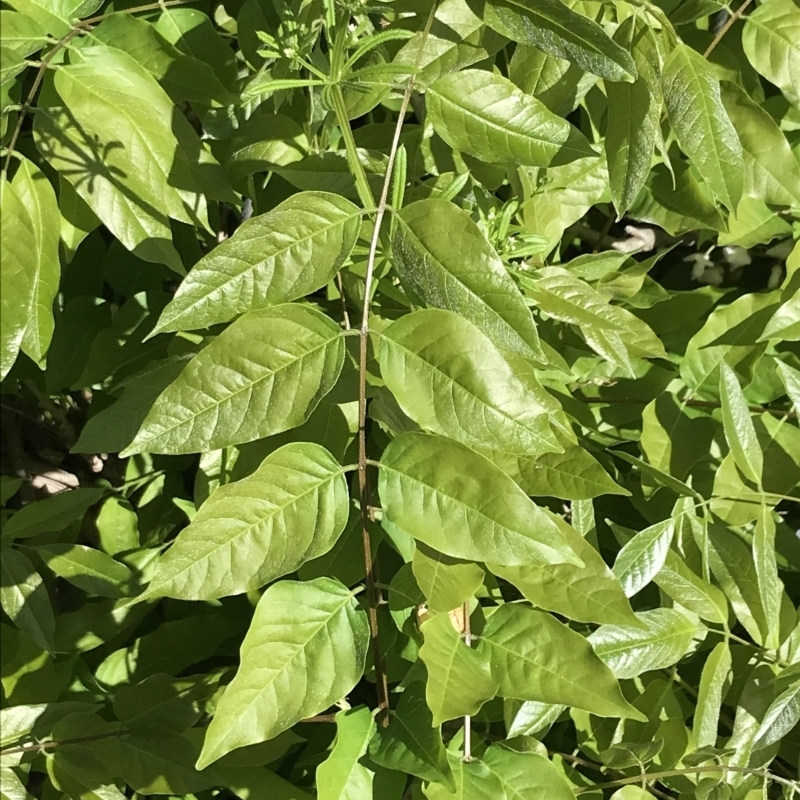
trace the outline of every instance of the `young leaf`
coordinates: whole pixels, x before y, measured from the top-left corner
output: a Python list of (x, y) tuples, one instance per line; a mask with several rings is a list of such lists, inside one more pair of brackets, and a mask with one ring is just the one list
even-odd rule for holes
[(241, 662), (236, 675), (219, 700), (196, 767), (202, 769), (234, 749), (273, 738), (302, 718), (317, 714), (346, 695), (362, 677), (369, 637), (366, 615), (358, 609), (352, 592), (334, 580), (321, 578), (308, 582), (283, 581), (270, 586), (262, 595), (241, 649)]
[(5, 548), (0, 563), (0, 605), (3, 610), (19, 629), (26, 633), (37, 646), (51, 653), (54, 651), (55, 619), (45, 584), (28, 559), (16, 549)]
[(133, 442), (123, 453), (157, 452), (173, 454), (198, 452), (248, 442), (299, 426), (307, 419), (319, 402), (335, 385), (344, 363), (344, 343), (337, 324), (313, 308), (286, 304), (248, 313), (233, 323), (190, 362), (177, 379), (158, 398), (150, 410)]
[(638, 76), (633, 83), (609, 82), (606, 86), (608, 98), (608, 121), (606, 130), (605, 145), (612, 199), (619, 218), (632, 205), (645, 183), (650, 171), (663, 102), (660, 84), (657, 44), (650, 29), (640, 18), (630, 17), (615, 31), (614, 40), (629, 49), (636, 64)]
[(448, 612), (458, 607), (472, 597), (483, 582), (484, 572), (480, 566), (471, 562), (459, 561), (429, 548), (418, 541), (412, 561), (412, 571), (417, 584), (424, 594), (429, 608), (437, 612)]
[(628, 627), (603, 625), (590, 635), (589, 640), (597, 654), (619, 679), (633, 678), (647, 671), (672, 666), (684, 656), (698, 630), (698, 625), (683, 614), (673, 609), (660, 608), (637, 613), (638, 620), (645, 625), (645, 630), (636, 630)]
[(755, 528), (753, 539), (753, 560), (755, 567), (760, 598), (766, 621), (766, 635), (764, 646), (770, 649), (777, 649), (780, 643), (782, 584), (779, 577), (776, 559), (775, 524), (771, 511), (764, 502), (760, 509)]
[(627, 597), (633, 596), (653, 580), (664, 564), (674, 534), (675, 524), (673, 520), (669, 519), (651, 526), (640, 532), (626, 543), (619, 552), (615, 561), (613, 571), (623, 588)]
[(269, 455), (255, 472), (242, 480), (217, 488), (201, 507), (189, 526), (182, 531), (158, 564), (147, 591), (137, 599), (144, 600), (167, 596), (185, 600), (209, 600), (254, 590), (297, 569), (302, 564), (329, 551), (343, 531), (348, 519), (348, 492), (341, 465), (320, 445), (308, 442), (286, 444)]
[(488, 661), (475, 650), (466, 645), (457, 631), (447, 613), (438, 613), (422, 624), (421, 631), (425, 640), (418, 654), (427, 668), (426, 701), (433, 715), (433, 723), (436, 727), (444, 721), (464, 716), (477, 714), (483, 704), (494, 697), (498, 687), (491, 675)]
[(620, 584), (595, 548), (558, 516), (542, 509), (557, 525), (572, 549), (585, 564), (582, 568), (571, 564), (527, 565), (516, 567), (501, 567), (491, 564), (490, 568), (494, 574), (512, 583), (537, 607), (583, 622), (606, 623), (641, 627)]
[(760, 486), (763, 472), (763, 455), (750, 414), (746, 399), (736, 375), (727, 363), (720, 363), (720, 393), (722, 404), (722, 413), (725, 436), (738, 467), (744, 476)]
[(719, 642), (706, 660), (701, 677), (693, 726), (696, 748), (708, 746), (715, 747), (717, 742), (720, 712), (730, 680), (732, 661), (729, 647), (726, 642)]
[(488, 619), (478, 649), (490, 658), (492, 675), (499, 685), (499, 694), (504, 697), (566, 705), (587, 710), (598, 716), (631, 718), (644, 721), (643, 715), (626, 701), (613, 674), (596, 655), (587, 639), (556, 620), (549, 614), (514, 604), (508, 604), (499, 607)]
[(372, 798), (374, 773), (361, 762), (375, 733), (375, 724), (372, 712), (366, 706), (339, 711), (336, 715), (337, 733), (333, 748), (328, 758), (317, 767), (316, 774), (317, 794), (318, 800), (358, 800), (362, 798)]
[(568, 545), (557, 524), (530, 500), (515, 483), (483, 456), (457, 443), (428, 434), (406, 433), (397, 437), (385, 450), (380, 464), (379, 489), (383, 511), (383, 527), (388, 530), (397, 529), (452, 557), (477, 561), (488, 561), (507, 566), (528, 564), (581, 563)]
[(437, 309), (415, 311), (393, 323), (383, 332), (380, 351), (381, 374), (387, 386), (405, 413), (425, 430), (474, 446), (531, 456), (562, 449), (551, 428), (547, 410), (539, 398), (546, 393), (539, 387), (538, 395), (518, 377), (512, 365), (481, 330), (456, 313)]
[(584, 136), (564, 119), (554, 114), (536, 98), (526, 95), (506, 78), (483, 70), (464, 70), (440, 77), (427, 89), (426, 106), (435, 130), (452, 147), (491, 163), (545, 167), (563, 165), (584, 157), (597, 155)]
[(743, 191), (743, 159), (741, 143), (721, 101), (719, 81), (706, 60), (688, 45), (678, 44), (666, 59), (663, 70), (663, 91), (671, 125), (681, 147), (702, 177), (723, 205), (733, 212), (737, 207)]
[(328, 283), (352, 250), (360, 228), (361, 211), (346, 199), (324, 192), (302, 192), (292, 196), (267, 213), (248, 220), (234, 234), (195, 265), (163, 312), (158, 323), (149, 336), (162, 332), (203, 328), (221, 322), (226, 322), (245, 312), (292, 301), (311, 293)]
[(389, 727), (379, 729), (369, 748), (370, 758), (377, 764), (386, 768), (416, 775), (424, 780), (445, 784), (451, 791), (456, 789), (439, 728), (433, 726), (431, 713), (426, 704), (422, 682), (414, 681), (404, 690)]
[(395, 269), (404, 285), (427, 306), (457, 312), (477, 326), (500, 348), (544, 364), (547, 360), (542, 350), (532, 316), (519, 289), (483, 233), (466, 213), (451, 203), (434, 199), (417, 201), (403, 209), (392, 245)]
[(522, 0), (470, 0), (486, 24), (503, 35), (513, 40), (542, 50), (548, 53), (571, 61), (586, 70), (611, 81), (630, 81), (636, 77), (636, 65), (629, 53), (618, 44), (611, 40), (597, 23), (568, 7), (559, 0), (544, 0), (533, 5)]

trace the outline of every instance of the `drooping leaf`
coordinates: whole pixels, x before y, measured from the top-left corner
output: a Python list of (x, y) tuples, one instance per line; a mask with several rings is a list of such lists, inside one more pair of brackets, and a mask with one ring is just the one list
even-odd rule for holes
[(526, 95), (506, 78), (481, 70), (464, 70), (439, 77), (427, 90), (426, 106), (436, 132), (451, 146), (491, 163), (546, 167), (567, 164), (580, 158), (594, 156), (595, 152), (582, 134), (565, 120), (554, 114), (536, 98)]
[(248, 313), (237, 320), (190, 362), (180, 375), (155, 401), (132, 444), (123, 453), (127, 455), (140, 452), (192, 453), (251, 441), (301, 425), (340, 376), (344, 360), (344, 343), (334, 322), (316, 310), (298, 305), (286, 304)]
[(732, 368), (723, 361), (720, 365), (720, 393), (722, 404), (722, 412), (725, 435), (738, 467), (744, 475), (755, 483), (760, 485), (763, 471), (763, 455), (756, 435), (747, 402), (738, 379)]
[(479, 647), (490, 659), (492, 676), (498, 682), (500, 695), (505, 697), (568, 705), (586, 710), (599, 716), (622, 717), (643, 720), (642, 715), (625, 700), (615, 677), (595, 653), (587, 639), (556, 620), (549, 614), (514, 604), (508, 604), (500, 607), (490, 616), (482, 635)]
[(54, 641), (55, 619), (46, 586), (27, 557), (15, 549), (5, 548), (0, 563), (0, 604), (3, 610), (19, 629), (26, 633), (37, 646), (52, 653), (54, 649)]
[(425, 430), (454, 439), (468, 445), (533, 456), (562, 449), (551, 428), (542, 389), (537, 393), (517, 376), (513, 367), (498, 348), (475, 326), (455, 313), (437, 309), (427, 309), (408, 314), (388, 327), (382, 334), (380, 354), (381, 373), (386, 384), (405, 413)]
[(637, 630), (621, 626), (603, 625), (590, 635), (589, 640), (597, 654), (618, 678), (633, 678), (648, 670), (659, 669), (675, 664), (685, 655), (693, 638), (698, 630), (698, 625), (675, 609), (659, 608), (651, 611), (638, 612), (637, 617), (647, 630)]
[(674, 521), (670, 519), (651, 526), (640, 532), (625, 544), (617, 555), (613, 571), (623, 588), (627, 597), (635, 595), (650, 582), (663, 567), (674, 533)]
[(318, 713), (343, 697), (353, 688), (362, 675), (368, 642), (368, 628), (365, 614), (358, 610), (352, 592), (328, 577), (307, 582), (283, 581), (270, 586), (263, 594), (242, 645), (240, 667), (218, 703), (197, 764), (197, 769), (202, 769), (234, 749), (270, 739), (287, 729), (300, 719)]
[(403, 209), (392, 246), (395, 268), (401, 280), (425, 305), (457, 312), (476, 325), (500, 348), (540, 362), (546, 362), (531, 314), (520, 291), (505, 269), (497, 254), (475, 223), (461, 210), (452, 204), (439, 200), (421, 200)]
[(638, 622), (619, 582), (592, 545), (560, 518), (548, 511), (544, 511), (557, 525), (572, 549), (584, 563), (583, 568), (571, 564), (527, 565), (515, 567), (501, 567), (490, 565), (491, 571), (515, 585), (535, 606), (583, 622), (607, 623), (637, 626)]
[(755, 736), (754, 746), (755, 750), (766, 748), (784, 738), (800, 721), (800, 683), (795, 674), (794, 678), (786, 689), (772, 701), (761, 721)]
[(433, 726), (431, 712), (426, 704), (423, 684), (416, 680), (406, 688), (400, 698), (390, 726), (379, 729), (369, 748), (370, 758), (377, 764), (386, 768), (413, 774), (425, 780), (443, 783), (451, 789), (456, 789), (439, 728)]
[(514, 482), (483, 456), (460, 444), (427, 434), (406, 433), (397, 437), (385, 450), (380, 464), (379, 491), (383, 508), (383, 525), (387, 530), (398, 529), (447, 555), (467, 560), (486, 561), (508, 566), (527, 564), (580, 563), (564, 538), (556, 523), (531, 501)]
[(301, 564), (330, 550), (344, 529), (348, 516), (347, 486), (341, 465), (322, 446), (309, 442), (286, 444), (271, 453), (254, 473), (239, 481), (218, 487), (203, 504), (189, 526), (182, 531), (165, 555), (159, 561), (148, 589), (139, 599), (145, 600), (165, 596), (188, 600), (208, 600), (254, 590), (297, 569)]
[(359, 800), (373, 797), (374, 773), (361, 762), (375, 733), (375, 724), (372, 712), (365, 706), (338, 712), (336, 716), (337, 733), (333, 748), (328, 758), (319, 765), (316, 772), (317, 796), (320, 800)]
[(632, 205), (645, 183), (650, 171), (663, 102), (660, 84), (657, 44), (650, 29), (640, 18), (630, 17), (616, 30), (613, 40), (630, 50), (636, 66), (637, 78), (633, 83), (609, 82), (606, 86), (608, 97), (608, 121), (606, 130), (605, 147), (613, 202), (619, 217)]
[(422, 624), (421, 629), (424, 639), (419, 655), (427, 668), (426, 701), (433, 715), (433, 723), (436, 727), (444, 721), (464, 716), (477, 714), (482, 705), (493, 698), (497, 690), (497, 685), (491, 675), (488, 660), (465, 643), (454, 627), (448, 613), (438, 613)]
[(514, 41), (538, 48), (550, 54), (572, 61), (584, 69), (612, 81), (633, 80), (636, 76), (636, 65), (628, 52), (609, 38), (598, 24), (568, 7), (559, 0), (550, 0), (532, 5), (524, 0), (473, 0), (479, 14), (488, 26)]
[(694, 716), (693, 731), (697, 748), (708, 746), (716, 746), (718, 734), (720, 711), (731, 676), (730, 674), (732, 663), (729, 645), (725, 642), (719, 642), (706, 660), (700, 680), (697, 708)]
[(783, 587), (779, 577), (776, 557), (775, 522), (772, 513), (766, 505), (762, 504), (756, 523), (753, 539), (753, 560), (755, 567), (760, 599), (766, 621), (766, 631), (765, 646), (776, 650), (780, 642), (781, 614), (781, 606)]
[(165, 309), (150, 336), (160, 332), (204, 328), (219, 322), (226, 322), (243, 313), (296, 300), (327, 284), (353, 248), (360, 226), (361, 211), (346, 199), (323, 192), (302, 192), (292, 196), (271, 211), (247, 221), (227, 240), (198, 262), (184, 280), (175, 296)]
[(678, 44), (667, 58), (663, 70), (663, 82), (664, 98), (672, 128), (682, 149), (722, 204), (732, 211), (737, 207), (743, 191), (743, 163), (742, 146), (722, 102), (719, 81), (704, 58), (687, 45)]

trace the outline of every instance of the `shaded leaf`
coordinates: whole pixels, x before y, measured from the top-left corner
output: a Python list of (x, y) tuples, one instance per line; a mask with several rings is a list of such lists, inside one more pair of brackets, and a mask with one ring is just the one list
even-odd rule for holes
[(129, 568), (97, 549), (78, 544), (55, 543), (38, 547), (37, 552), (51, 571), (86, 592), (104, 597), (120, 597), (130, 593), (133, 586), (133, 575)]
[(45, 584), (28, 559), (17, 550), (5, 548), (0, 563), (0, 604), (3, 610), (19, 629), (26, 633), (37, 646), (52, 653), (54, 649), (55, 620)]
[(364, 755), (375, 732), (375, 724), (372, 711), (365, 707), (339, 711), (336, 715), (337, 733), (333, 748), (328, 758), (319, 765), (316, 772), (317, 796), (320, 800), (358, 800), (372, 798), (374, 773), (361, 762)]

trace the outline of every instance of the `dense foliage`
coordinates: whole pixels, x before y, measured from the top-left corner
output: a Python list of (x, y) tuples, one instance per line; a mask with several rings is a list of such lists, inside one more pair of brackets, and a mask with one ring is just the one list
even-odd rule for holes
[(251, 800), (531, 800), (681, 798), (750, 800), (796, 796), (800, 762), (800, 428), (800, 135), (800, 9), (794, 0), (767, 0), (726, 10), (719, 0), (375, 0), (167, 0), (134, 7), (131, 0), (3, 0), (0, 12), (2, 117), (2, 453), (0, 794), (4, 800), (115, 800), (152, 795)]

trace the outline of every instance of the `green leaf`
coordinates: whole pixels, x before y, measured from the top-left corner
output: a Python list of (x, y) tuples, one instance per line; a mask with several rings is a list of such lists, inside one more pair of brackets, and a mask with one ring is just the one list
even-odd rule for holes
[(790, 733), (800, 720), (800, 682), (795, 675), (790, 685), (773, 700), (763, 717), (756, 733), (754, 745), (754, 750), (760, 750), (778, 742)]
[(645, 183), (650, 171), (661, 114), (663, 100), (660, 85), (658, 50), (652, 31), (641, 18), (629, 17), (616, 31), (613, 40), (629, 49), (636, 65), (638, 76), (633, 83), (609, 82), (606, 86), (608, 101), (608, 118), (605, 141), (605, 149), (608, 165), (612, 199), (619, 218), (632, 205)]
[(229, 155), (225, 163), (226, 171), (232, 181), (237, 182), (255, 173), (267, 171), (275, 167), (287, 166), (306, 157), (309, 151), (308, 141), (301, 127), (293, 119), (280, 115), (260, 115), (250, 119), (238, 132), (231, 142)]
[(425, 780), (445, 784), (451, 790), (455, 789), (452, 773), (439, 729), (433, 726), (431, 712), (426, 704), (424, 688), (421, 682), (410, 683), (401, 696), (389, 726), (378, 730), (369, 747), (369, 754), (372, 761), (386, 768), (415, 775)]
[[(286, 304), (247, 313), (233, 323), (190, 362), (177, 379), (156, 400), (132, 444), (124, 451), (124, 455), (142, 452), (189, 453), (219, 448), (251, 441), (296, 427), (305, 422), (319, 402), (335, 385), (344, 363), (344, 342), (335, 323), (313, 308), (292, 304)], [(255, 415), (250, 409), (260, 409)]]
[(484, 572), (480, 566), (471, 562), (457, 560), (429, 548), (418, 541), (411, 564), (414, 577), (425, 598), (430, 609), (437, 612), (447, 612), (459, 607), (474, 595), (483, 582)]
[(724, 361), (748, 380), (755, 362), (767, 346), (756, 344), (777, 306), (775, 296), (770, 293), (755, 294), (749, 293), (738, 298), (728, 305), (719, 305), (710, 314), (702, 327), (690, 340), (680, 366), (680, 376), (692, 390), (717, 394), (719, 382), (719, 366)]
[(781, 613), (781, 606), (783, 587), (779, 577), (776, 559), (775, 523), (772, 512), (764, 502), (761, 507), (756, 523), (753, 539), (753, 560), (755, 567), (761, 604), (764, 610), (767, 634), (763, 645), (770, 649), (777, 649), (780, 643)]
[(673, 609), (659, 608), (650, 611), (638, 612), (636, 616), (646, 629), (638, 630), (623, 626), (603, 625), (590, 635), (589, 640), (597, 654), (619, 679), (633, 678), (647, 671), (672, 666), (684, 656), (698, 630), (698, 625), (683, 614)]
[(42, 243), (37, 236), (37, 227), (17, 189), (16, 182), (9, 183), (4, 174), (0, 182), (0, 256), (3, 266), (0, 281), (0, 377), (4, 379), (15, 362), (26, 332), (36, 290), (37, 275), (41, 265), (39, 261), (39, 248)]
[(23, 13), (3, 9), (0, 13), (0, 45), (17, 53), (23, 58), (41, 49), (46, 41), (46, 34), (41, 25), (32, 17)]
[(0, 797), (3, 800), (33, 800), (26, 787), (15, 771), (10, 767), (0, 766)]
[(485, 652), (490, 659), (492, 675), (499, 685), (499, 694), (505, 697), (568, 705), (586, 710), (598, 716), (631, 718), (644, 721), (644, 717), (625, 700), (615, 677), (595, 653), (587, 639), (556, 620), (551, 615), (514, 604), (500, 606), (489, 618), (480, 641), (479, 652)]
[(60, 236), (64, 247), (65, 259), (67, 264), (71, 263), (80, 245), (86, 237), (100, 225), (100, 221), (85, 201), (77, 192), (71, 183), (59, 174), (59, 190), (58, 195), (59, 209), (61, 213)]
[(5, 505), (6, 502), (13, 497), (22, 485), (24, 479), (18, 478), (14, 478), (4, 475), (0, 477), (0, 505)]
[(51, 571), (86, 592), (104, 597), (121, 597), (129, 594), (133, 586), (133, 575), (129, 568), (99, 550), (78, 544), (57, 543), (38, 547), (37, 552)]
[(781, 361), (777, 361), (776, 364), (777, 371), (786, 390), (786, 392), (795, 410), (800, 409), (800, 371)]
[(54, 641), (55, 621), (46, 586), (28, 559), (16, 549), (5, 548), (0, 563), (0, 604), (3, 610), (19, 629), (26, 633), (37, 646), (51, 653), (54, 651)]
[(224, 105), (232, 101), (233, 97), (224, 87), (209, 64), (187, 55), (168, 42), (151, 23), (130, 14), (115, 14), (106, 19), (93, 29), (93, 39), (128, 54), (157, 80), (176, 104), (186, 101), (204, 106), (215, 104)]
[(678, 44), (666, 59), (663, 70), (663, 91), (671, 125), (680, 146), (722, 204), (732, 211), (736, 209), (743, 192), (743, 154), (739, 139), (722, 102), (719, 81), (706, 60), (687, 45)]
[(720, 394), (722, 405), (722, 414), (725, 436), (735, 460), (737, 466), (745, 477), (760, 485), (763, 471), (763, 455), (755, 430), (745, 396), (735, 373), (727, 363), (723, 362), (720, 365)]
[(75, 521), (82, 519), (86, 511), (104, 495), (104, 489), (73, 489), (28, 504), (14, 515), (3, 528), (3, 537), (11, 539), (29, 538), (44, 533), (54, 532), (62, 530)]
[(674, 520), (670, 519), (651, 526), (638, 533), (624, 545), (617, 555), (614, 565), (613, 571), (623, 588), (627, 597), (633, 596), (650, 583), (664, 565), (674, 533), (675, 525)]
[(727, 601), (720, 589), (697, 576), (678, 554), (670, 550), (661, 569), (653, 579), (657, 586), (677, 603), (704, 619), (720, 624), (727, 624), (728, 614)]
[(485, 454), (516, 481), (526, 494), (539, 497), (551, 496), (569, 500), (587, 500), (604, 494), (625, 495), (630, 493), (618, 485), (594, 457), (579, 444), (566, 444), (563, 453), (545, 453), (535, 458), (518, 457), (498, 452)]
[(300, 565), (329, 551), (343, 531), (348, 520), (348, 492), (341, 465), (320, 445), (308, 442), (286, 444), (268, 455), (255, 472), (242, 480), (218, 487), (203, 504), (189, 526), (180, 533), (166, 554), (161, 557), (147, 591), (137, 599), (144, 600), (166, 596), (187, 600), (207, 600), (252, 591), (298, 569)]
[(780, 89), (794, 105), (800, 103), (800, 21), (800, 12), (792, 0), (771, 0), (747, 15), (742, 37), (742, 44), (747, 58), (757, 71)]
[(392, 245), (395, 269), (404, 285), (427, 306), (457, 312), (480, 328), (498, 347), (542, 363), (546, 361), (531, 314), (520, 291), (506, 270), (497, 254), (478, 227), (465, 212), (452, 204), (439, 200), (430, 199), (416, 202), (403, 209)]
[(319, 713), (346, 695), (362, 677), (369, 637), (366, 615), (359, 611), (352, 592), (334, 580), (321, 578), (309, 582), (282, 581), (271, 586), (263, 593), (242, 646), (240, 667), (217, 704), (197, 766), (202, 769), (232, 750), (273, 738), (301, 719)]
[(720, 712), (731, 677), (732, 660), (729, 647), (726, 642), (719, 642), (706, 659), (700, 680), (696, 711), (694, 716), (693, 729), (695, 744), (698, 749), (707, 746), (715, 747), (717, 742)]
[(361, 211), (346, 199), (324, 192), (302, 192), (290, 197), (271, 211), (247, 221), (234, 234), (195, 265), (163, 312), (150, 337), (160, 332), (204, 328), (220, 322), (226, 322), (243, 313), (296, 300), (315, 291), (329, 282), (353, 248), (361, 225)]
[(490, 673), (489, 663), (485, 656), (470, 648), (455, 629), (448, 613), (438, 613), (421, 625), (424, 643), (420, 649), (419, 656), (427, 668), (426, 701), (433, 715), (433, 723), (436, 727), (447, 720), (478, 713), (483, 704), (494, 697), (498, 688)]
[(356, 800), (372, 798), (374, 773), (360, 761), (365, 755), (376, 728), (372, 712), (366, 706), (339, 711), (336, 715), (337, 733), (333, 748), (328, 758), (316, 768), (317, 797), (321, 800)]
[(611, 81), (630, 81), (636, 77), (636, 64), (628, 52), (618, 44), (611, 40), (599, 25), (585, 16), (572, 10), (558, 0), (542, 0), (534, 5), (522, 0), (472, 0), (481, 10), (477, 12), (488, 26), (514, 41), (541, 49), (545, 52), (571, 61), (586, 70)]
[(451, 438), (471, 446), (489, 448), (522, 455), (534, 455), (562, 450), (551, 428), (543, 388), (536, 391), (519, 378), (505, 356), (480, 329), (456, 313), (437, 309), (426, 309), (408, 314), (389, 326), (382, 334), (380, 352), (381, 375), (403, 411), (423, 429)]
[(156, 673), (134, 686), (121, 686), (115, 693), (113, 703), (115, 716), (129, 729), (145, 728), (158, 724), (180, 733), (192, 727), (202, 715), (198, 701), (201, 695), (199, 688), (207, 688), (214, 689), (213, 685), (204, 687), (202, 682), (191, 680), (177, 680), (163, 673)]
[(35, 361), (40, 362), (44, 359), (52, 337), (54, 328), (53, 306), (61, 275), (58, 248), (60, 230), (58, 204), (54, 190), (44, 173), (31, 162), (25, 158), (15, 174), (12, 187), (27, 212), (36, 242), (36, 248), (28, 254), (28, 272), (27, 279), (32, 285), (30, 304), (27, 309), (28, 320), (21, 343), (21, 349)]
[(800, 340), (800, 294), (795, 294), (784, 301), (767, 324), (759, 340), (778, 339), (795, 341)]
[(476, 69), (447, 74), (436, 80), (426, 92), (426, 108), (436, 132), (452, 147), (491, 163), (545, 167), (563, 165), (584, 157), (597, 155), (584, 136), (564, 119), (554, 114), (540, 101), (525, 94), (506, 78), (486, 71)]
[[(172, 102), (150, 74), (129, 55), (113, 48), (100, 46), (80, 49), (80, 62), (58, 69), (53, 83), (62, 102), (53, 96), (53, 107), (38, 115), (34, 129), (38, 150), (72, 183), (78, 193), (123, 245), (143, 260), (163, 263), (183, 275), (184, 268), (171, 240), (169, 218), (192, 224), (199, 218), (195, 210), (201, 203), (197, 192), (206, 188), (194, 172), (200, 167), (190, 162), (190, 154), (201, 153), (202, 144), (186, 118), (176, 112)], [(202, 166), (205, 171), (213, 166), (213, 159)]]
[(526, 800), (526, 798), (545, 797), (549, 800), (571, 800), (574, 796), (572, 787), (563, 775), (549, 759), (539, 753), (531, 752), (516, 752), (497, 744), (489, 747), (482, 756), (482, 761), (498, 779), (504, 790), (506, 800)]
[(503, 46), (504, 38), (492, 30), (485, 27), (482, 20), (470, 9), (464, 0), (442, 0), (436, 10), (435, 23), (426, 37), (419, 30), (400, 48), (392, 63), (409, 67), (418, 67), (415, 76), (415, 85), (424, 89), (442, 75), (460, 70), (493, 55)]
[(800, 203), (800, 164), (794, 154), (784, 134), (770, 115), (756, 103), (736, 84), (727, 82), (723, 84), (721, 97), (726, 110), (736, 130), (743, 149), (744, 159), (744, 191), (746, 195), (760, 199), (769, 204), (788, 205)]
[(383, 511), (382, 525), (390, 532), (395, 528), (452, 557), (477, 561), (488, 561), (507, 566), (527, 564), (580, 563), (566, 542), (557, 524), (530, 500), (515, 483), (483, 456), (460, 444), (427, 434), (405, 433), (397, 437), (385, 450), (380, 464), (379, 489)]
[(619, 582), (592, 545), (559, 517), (545, 510), (547, 514), (558, 527), (572, 549), (584, 563), (583, 568), (568, 564), (555, 564), (543, 566), (527, 565), (516, 567), (502, 567), (490, 565), (492, 572), (516, 586), (528, 600), (540, 608), (582, 622), (608, 623), (635, 626), (639, 624)]
[(510, 707), (512, 714), (506, 717), (508, 738), (519, 736), (533, 736), (550, 728), (562, 714), (566, 706), (543, 703), (536, 701), (506, 701), (506, 709)]
[(84, 16), (89, 16), (102, 5), (101, 0), (14, 0), (9, 5), (36, 21), (46, 32), (58, 38), (66, 35), (70, 30), (74, 21)]

